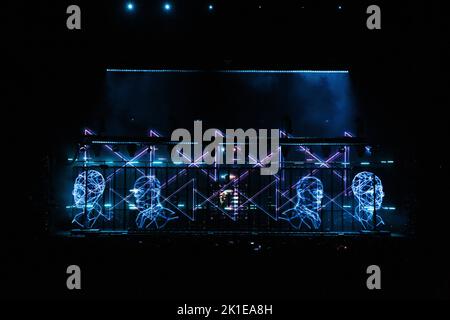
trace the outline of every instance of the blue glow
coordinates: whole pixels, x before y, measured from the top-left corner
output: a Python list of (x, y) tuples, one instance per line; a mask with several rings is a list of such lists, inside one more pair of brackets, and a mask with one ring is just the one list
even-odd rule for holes
[(312, 176), (308, 176), (300, 179), (297, 185), (297, 202), (294, 207), (285, 211), (281, 214), (280, 219), (288, 221), (294, 228), (298, 229), (303, 225), (310, 229), (314, 228), (316, 229), (320, 227), (321, 221), (319, 214), (319, 211), (321, 207), (321, 203), (323, 196), (323, 187), (322, 182), (317, 178)]
[(133, 11), (134, 9), (134, 4), (130, 2), (128, 2), (126, 6), (127, 10), (129, 11)]
[(164, 10), (166, 11), (170, 11), (172, 7), (170, 3), (165, 3), (164, 6)]
[(110, 68), (105, 70), (108, 72), (122, 72), (145, 73), (197, 73), (206, 72), (229, 73), (264, 73), (287, 74), (294, 74), (315, 73), (319, 74), (342, 73), (349, 73), (349, 70), (255, 70), (219, 70), (207, 71), (203, 70), (183, 69), (116, 69)]
[(84, 209), (73, 218), (72, 223), (78, 224), (81, 227), (92, 228), (95, 223), (100, 216), (106, 217), (102, 214), (102, 208), (98, 203), (99, 199), (103, 194), (105, 187), (105, 180), (101, 173), (95, 170), (89, 170), (81, 173), (76, 178), (72, 194), (74, 198), (74, 208)]
[(370, 162), (362, 162), (359, 164), (364, 165), (370, 165)]
[(211, 12), (214, 8), (213, 5), (210, 4), (208, 7), (208, 8)]
[[(374, 207), (377, 210), (381, 208), (384, 195), (382, 183), (381, 180), (373, 173), (364, 171), (357, 174), (352, 181), (352, 191), (357, 202), (353, 218), (361, 224), (365, 228), (374, 223), (373, 222)], [(381, 217), (377, 214), (376, 219), (377, 219), (376, 224), (379, 225), (384, 223)]]
[(160, 199), (161, 195), (160, 193), (161, 189), (161, 185), (158, 179), (153, 176), (143, 176), (136, 180), (132, 191), (136, 200), (136, 204), (135, 207), (140, 211), (135, 221), (139, 229), (148, 228), (154, 225), (158, 229), (163, 227), (171, 220), (178, 218), (173, 211), (162, 206)]

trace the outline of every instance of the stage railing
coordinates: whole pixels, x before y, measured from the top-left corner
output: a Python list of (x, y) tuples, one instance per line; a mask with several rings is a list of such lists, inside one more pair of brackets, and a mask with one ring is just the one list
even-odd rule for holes
[[(252, 165), (244, 165), (210, 166), (201, 164), (189, 165), (156, 165), (151, 162), (130, 163), (117, 161), (112, 164), (100, 163), (88, 165), (82, 162), (73, 166), (73, 179), (92, 170), (100, 173), (104, 180), (104, 189), (101, 195), (90, 202), (87, 198), (89, 191), (84, 184), (86, 200), (82, 205), (70, 204), (67, 208), (72, 218), (71, 229), (92, 229), (135, 232), (162, 230), (173, 231), (192, 231), (209, 232), (218, 231), (273, 232), (354, 232), (363, 230), (390, 229), (386, 224), (371, 223), (363, 224), (354, 217), (359, 204), (352, 192), (352, 180), (356, 174), (367, 169), (365, 167), (339, 163), (318, 164), (301, 162), (283, 163), (276, 175), (270, 176), (261, 176), (259, 167)], [(322, 193), (316, 191), (320, 188), (315, 185), (312, 190), (299, 190), (301, 178), (313, 177), (321, 182)], [(373, 214), (382, 217), (394, 207), (390, 206), (375, 207)], [(370, 170), (382, 177), (389, 174), (389, 168), (381, 166)], [(152, 177), (156, 179), (151, 185), (136, 185), (138, 180), (144, 177)], [(315, 225), (307, 215), (316, 212), (318, 220)], [(300, 201), (317, 201), (309, 207)], [(298, 220), (297, 213), (307, 218), (303, 222)], [(307, 188), (311, 186), (307, 184), (300, 188)], [(85, 216), (90, 214), (90, 222)]]

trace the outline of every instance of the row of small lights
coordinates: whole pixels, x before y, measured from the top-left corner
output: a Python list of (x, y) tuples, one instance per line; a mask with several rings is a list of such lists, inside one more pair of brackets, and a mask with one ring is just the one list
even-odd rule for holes
[[(171, 3), (167, 2), (166, 2), (162, 4), (162, 9), (167, 12), (171, 11), (173, 7)], [(126, 9), (129, 11), (134, 11), (135, 9), (135, 4), (132, 2), (127, 2), (126, 5)], [(213, 11), (214, 9), (214, 5), (209, 3), (207, 7), (209, 11)], [(342, 10), (343, 6), (339, 5), (337, 6), (338, 10)], [(258, 8), (260, 9), (263, 7), (260, 5), (258, 5)], [(301, 7), (304, 8), (304, 6)]]
[[(164, 11), (168, 12), (172, 10), (172, 4), (168, 2), (165, 2), (162, 7)], [(127, 10), (130, 11), (134, 11), (135, 7), (134, 3), (132, 2), (128, 2), (126, 5)], [(214, 9), (214, 6), (211, 4), (208, 5), (208, 10), (211, 11)]]

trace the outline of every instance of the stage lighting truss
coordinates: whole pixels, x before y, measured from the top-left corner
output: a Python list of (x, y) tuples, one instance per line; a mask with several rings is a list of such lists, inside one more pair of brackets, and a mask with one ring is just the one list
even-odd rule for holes
[[(154, 181), (154, 184), (159, 185), (157, 207), (141, 205), (141, 199), (134, 191), (140, 188), (134, 188), (127, 196), (122, 196), (111, 183), (113, 174), (108, 175), (104, 180), (108, 190), (120, 198), (114, 205), (108, 204), (107, 209), (109, 213), (106, 217), (111, 217), (115, 209), (126, 203), (130, 209), (139, 210), (139, 216), (136, 220), (136, 226), (140, 228), (151, 227), (161, 228), (175, 217), (180, 217), (195, 221), (198, 209), (208, 205), (214, 208), (232, 221), (236, 221), (240, 211), (246, 206), (257, 208), (263, 213), (275, 221), (282, 220), (289, 221), (292, 226), (296, 228), (303, 226), (315, 229), (319, 227), (321, 223), (320, 218), (314, 212), (320, 210), (318, 201), (320, 197), (322, 209), (332, 204), (344, 213), (358, 221), (365, 227), (367, 224), (362, 222), (370, 220), (369, 197), (359, 197), (358, 214), (353, 213), (351, 207), (337, 201), (339, 197), (350, 197), (353, 189), (348, 183), (347, 169), (342, 174), (332, 169), (333, 176), (343, 182), (344, 189), (337, 194), (330, 196), (323, 191), (322, 183), (314, 178), (322, 168), (331, 168), (333, 161), (342, 160), (345, 168), (349, 162), (350, 146), (342, 147), (326, 159), (310, 152), (308, 148), (299, 145), (299, 151), (304, 153), (316, 161), (317, 167), (290, 186), (280, 188), (281, 181), (286, 182), (280, 174), (272, 175), (273, 179), (252, 195), (246, 194), (236, 187), (249, 176), (251, 170), (245, 170), (239, 175), (232, 178), (219, 189), (209, 194), (205, 194), (196, 188), (195, 178), (190, 180), (173, 192), (164, 196), (160, 193), (176, 180), (177, 176), (185, 175), (190, 167), (196, 168), (209, 179), (217, 184), (219, 178), (217, 164), (210, 170), (203, 169), (196, 160), (161, 184)], [(106, 144), (103, 146), (124, 164), (115, 170), (116, 174), (128, 167), (134, 167), (138, 176), (136, 183), (141, 179), (150, 179), (147, 173), (135, 166), (136, 162), (145, 156), (155, 164), (156, 154), (156, 148), (145, 147), (137, 151), (135, 157), (129, 157), (113, 149), (111, 145)], [(224, 191), (230, 189), (234, 189), (240, 201), (230, 210), (226, 210), (215, 202)], [(192, 207), (188, 208), (179, 206), (171, 201), (177, 193), (188, 188), (198, 197), (192, 197)], [(274, 198), (276, 202), (273, 210), (264, 207), (257, 202), (257, 198), (266, 192), (271, 187), (275, 187)], [(316, 201), (307, 206), (305, 197), (308, 193), (315, 192)], [(149, 137), (162, 137), (159, 133), (154, 130), (149, 130)], [(97, 219), (89, 218), (89, 228), (96, 224)], [(93, 130), (85, 129), (84, 135), (96, 135)], [(265, 164), (266, 158), (255, 165), (255, 169)], [(101, 213), (96, 201), (91, 201), (92, 205)], [(304, 181), (313, 182), (311, 188), (305, 186)], [(292, 137), (288, 134), (280, 131), (282, 137)], [(90, 160), (87, 150), (83, 160)], [(296, 191), (294, 196), (290, 197), (291, 189)], [(352, 137), (351, 133), (345, 132), (345, 137)], [(154, 176), (154, 172), (150, 172), (150, 176)], [(75, 218), (73, 223), (77, 223)]]
[(139, 213), (136, 219), (136, 224), (140, 229), (154, 227), (158, 229), (163, 227), (171, 220), (177, 219), (175, 212), (170, 209), (164, 207), (161, 203), (161, 185), (158, 179), (153, 176), (143, 176), (136, 180), (132, 191), (136, 200), (136, 206), (139, 211)]

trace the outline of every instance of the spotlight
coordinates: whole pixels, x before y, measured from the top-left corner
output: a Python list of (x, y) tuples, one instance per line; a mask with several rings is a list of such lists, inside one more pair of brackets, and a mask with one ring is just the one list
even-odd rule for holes
[(211, 3), (208, 7), (208, 10), (211, 11), (215, 8), (213, 6)]
[(172, 7), (170, 3), (165, 3), (163, 7), (165, 11), (170, 11)]
[(129, 11), (133, 11), (134, 9), (134, 4), (132, 2), (128, 2), (126, 5), (126, 9)]
[(338, 5), (338, 9), (341, 10), (342, 8), (342, 6), (340, 5)]

